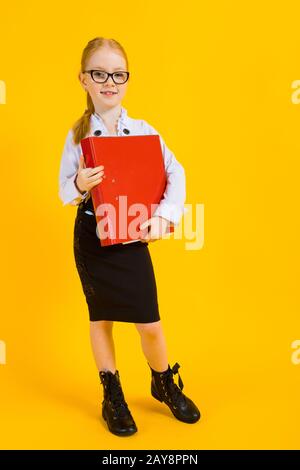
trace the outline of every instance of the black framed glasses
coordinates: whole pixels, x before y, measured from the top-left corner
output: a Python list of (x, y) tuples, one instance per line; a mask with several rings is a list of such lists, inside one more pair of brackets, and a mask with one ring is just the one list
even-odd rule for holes
[(128, 80), (129, 76), (129, 72), (125, 71), (119, 71), (111, 73), (105, 72), (106, 71), (94, 70), (85, 70), (87, 71), (83, 71), (83, 73), (88, 73), (90, 74), (92, 79), (97, 83), (105, 83), (111, 75), (111, 77), (115, 84), (123, 84)]

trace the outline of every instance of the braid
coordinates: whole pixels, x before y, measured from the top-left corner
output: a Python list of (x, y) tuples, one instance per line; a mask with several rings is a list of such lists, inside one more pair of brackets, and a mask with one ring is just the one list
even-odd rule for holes
[(83, 139), (89, 133), (90, 129), (90, 118), (91, 116), (94, 112), (94, 107), (93, 103), (89, 94), (87, 94), (87, 107), (83, 114), (74, 125), (73, 128), (74, 138), (73, 136), (73, 141), (75, 145), (79, 144), (82, 138)]

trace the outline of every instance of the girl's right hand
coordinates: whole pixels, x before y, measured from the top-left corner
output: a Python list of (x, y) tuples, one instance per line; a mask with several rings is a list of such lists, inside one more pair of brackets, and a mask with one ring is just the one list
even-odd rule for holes
[(95, 186), (101, 182), (103, 178), (104, 170), (103, 172), (104, 167), (103, 165), (92, 168), (86, 168), (84, 159), (83, 155), (80, 155), (79, 165), (77, 174), (78, 174), (76, 182), (79, 189), (83, 192), (88, 191)]

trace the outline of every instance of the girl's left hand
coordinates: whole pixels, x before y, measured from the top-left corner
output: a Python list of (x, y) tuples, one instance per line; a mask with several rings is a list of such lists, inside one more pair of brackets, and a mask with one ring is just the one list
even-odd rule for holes
[(167, 231), (168, 226), (170, 222), (166, 219), (160, 216), (155, 216), (147, 220), (142, 224), (140, 225), (140, 229), (142, 230), (147, 227), (150, 226), (150, 228), (148, 232), (145, 237), (140, 239), (143, 242), (152, 242), (157, 240), (164, 236)]

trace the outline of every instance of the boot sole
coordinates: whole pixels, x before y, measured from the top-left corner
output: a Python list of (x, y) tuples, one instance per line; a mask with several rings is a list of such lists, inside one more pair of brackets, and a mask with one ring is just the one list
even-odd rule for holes
[(123, 437), (129, 436), (137, 432), (137, 429), (130, 431), (126, 431), (118, 433), (119, 432), (114, 431), (110, 428), (109, 423), (102, 409), (102, 416), (105, 421), (106, 421), (109, 431), (115, 435), (120, 436), (125, 436)]
[(157, 394), (155, 390), (156, 389), (151, 388), (151, 393), (153, 397), (157, 400), (161, 402), (164, 402), (168, 407), (176, 419), (177, 419), (183, 422), (190, 424), (196, 423), (200, 419), (201, 415), (197, 418), (192, 420), (186, 420), (179, 417), (175, 414), (171, 406), (167, 403), (162, 400)]

